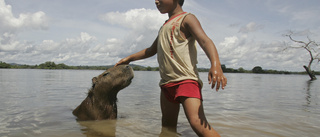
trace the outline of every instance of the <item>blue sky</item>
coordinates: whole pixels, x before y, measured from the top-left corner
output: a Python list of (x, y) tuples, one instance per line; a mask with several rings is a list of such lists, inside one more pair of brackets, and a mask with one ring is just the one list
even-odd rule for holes
[[(9, 63), (16, 63), (34, 65), (49, 61), (71, 65), (112, 65), (122, 58), (150, 46), (156, 37), (159, 29), (168, 16), (158, 13), (153, 0), (123, 0), (119, 1), (109, 0), (0, 0), (0, 60)], [(309, 58), (307, 51), (294, 49), (283, 51), (286, 45), (297, 45), (282, 35), (291, 30), (295, 32), (294, 38), (307, 41), (307, 34), (311, 39), (320, 42), (320, 17), (319, 0), (238, 0), (185, 0), (184, 10), (195, 14), (200, 21), (206, 33), (214, 42), (218, 50), (222, 64), (235, 69), (242, 67), (246, 69), (251, 69), (256, 66), (260, 66), (264, 69), (272, 69), (294, 71), (303, 71), (302, 65), (307, 65)], [(198, 46), (198, 67), (210, 67), (209, 62), (202, 49)], [(156, 57), (139, 61), (132, 63), (147, 66), (157, 66)], [(320, 71), (320, 64), (316, 62), (312, 66), (315, 70)]]

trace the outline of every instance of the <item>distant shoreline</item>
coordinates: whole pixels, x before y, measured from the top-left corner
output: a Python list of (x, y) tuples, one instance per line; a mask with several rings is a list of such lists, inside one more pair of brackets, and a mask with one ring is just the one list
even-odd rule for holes
[[(113, 65), (99, 66), (69, 66), (65, 64), (61, 63), (62, 64), (57, 64), (53, 62), (48, 61), (39, 65), (31, 65), (21, 64), (11, 63), (7, 63), (0, 61), (0, 70), (1, 68), (14, 69), (63, 69), (67, 70), (71, 69), (78, 70), (105, 70), (109, 68), (113, 67)], [(305, 72), (295, 72), (287, 71), (269, 70), (265, 70), (263, 69), (259, 66), (254, 67), (252, 70), (246, 70), (242, 68), (237, 69), (229, 68), (228, 68), (224, 65), (220, 66), (222, 67), (224, 73), (247, 73), (266, 74), (308, 74)], [(157, 67), (153, 67), (147, 66), (147, 67), (139, 65), (131, 64), (129, 65), (136, 71), (157, 71), (160, 69)], [(200, 72), (208, 72), (210, 68), (198, 68), (199, 73)], [(316, 75), (320, 75), (320, 72), (315, 72)]]

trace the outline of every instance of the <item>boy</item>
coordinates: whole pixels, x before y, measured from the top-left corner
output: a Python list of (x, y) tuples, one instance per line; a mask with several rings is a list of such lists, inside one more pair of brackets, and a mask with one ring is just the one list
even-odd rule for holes
[(114, 66), (122, 64), (129, 64), (130, 62), (150, 57), (157, 54), (161, 79), (160, 83), (161, 91), (161, 96), (162, 126), (163, 131), (166, 129), (172, 130), (176, 132), (179, 111), (181, 102), (187, 118), (192, 128), (198, 136), (220, 136), (210, 125), (207, 121), (204, 113), (201, 94), (202, 82), (199, 78), (196, 65), (197, 63), (197, 53), (195, 41), (197, 41), (206, 54), (210, 61), (211, 65), (208, 75), (209, 84), (212, 84), (211, 88), (215, 87), (217, 92), (221, 86), (223, 90), (227, 83), (227, 79), (223, 74), (220, 63), (218, 53), (213, 42), (204, 32), (198, 20), (194, 15), (187, 13), (182, 10), (182, 7), (184, 0), (155, 0), (156, 8), (163, 14), (168, 13), (169, 18), (162, 27), (159, 32), (158, 36), (150, 47), (122, 59)]

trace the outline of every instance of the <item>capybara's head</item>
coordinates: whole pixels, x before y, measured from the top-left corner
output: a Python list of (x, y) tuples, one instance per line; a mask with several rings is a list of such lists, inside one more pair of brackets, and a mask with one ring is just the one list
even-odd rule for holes
[(108, 69), (98, 76), (93, 78), (92, 81), (92, 89), (88, 92), (89, 96), (94, 96), (95, 99), (110, 99), (110, 97), (116, 97), (117, 93), (122, 89), (130, 85), (131, 81), (132, 80), (134, 76), (133, 71), (131, 67), (127, 65), (119, 65), (119, 66)]
[(117, 108), (116, 104), (118, 92), (129, 85), (134, 76), (133, 71), (131, 67), (127, 65), (119, 65), (119, 66), (111, 68), (107, 70), (98, 76), (92, 79), (92, 88), (90, 89), (86, 98), (73, 112), (74, 115), (77, 116), (77, 120), (93, 120), (112, 119), (117, 118)]

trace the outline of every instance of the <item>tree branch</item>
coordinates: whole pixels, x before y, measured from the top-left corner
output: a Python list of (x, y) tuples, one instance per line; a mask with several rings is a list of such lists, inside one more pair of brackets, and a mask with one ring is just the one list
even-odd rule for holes
[(287, 36), (291, 39), (289, 40), (295, 41), (293, 42), (300, 43), (305, 45), (308, 44), (303, 41), (301, 41), (293, 39), (291, 35), (293, 34), (292, 31), (291, 33), (286, 35)]
[[(314, 41), (308, 36), (307, 35), (308, 41), (309, 42), (306, 42), (298, 40), (292, 38), (293, 33), (291, 30), (288, 35), (287, 33), (285, 36), (289, 37), (290, 40), (294, 42), (299, 44), (299, 46), (288, 46), (282, 50), (287, 50), (289, 48), (302, 48), (306, 50), (309, 54), (310, 55), (310, 59), (308, 65), (309, 66), (304, 66), (304, 67), (311, 78), (312, 79), (316, 79), (315, 75), (312, 73), (311, 66), (314, 60), (318, 60), (319, 63), (320, 61), (320, 53), (316, 51), (319, 50), (320, 50), (320, 48), (315, 48), (320, 46), (319, 45), (319, 44)], [(316, 55), (316, 56), (313, 55), (317, 54)]]

